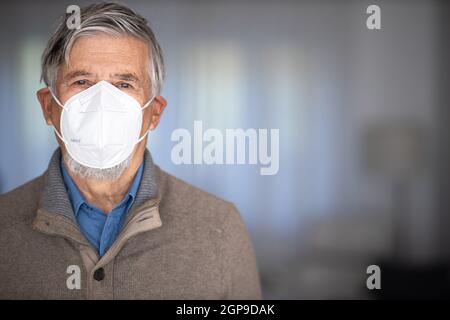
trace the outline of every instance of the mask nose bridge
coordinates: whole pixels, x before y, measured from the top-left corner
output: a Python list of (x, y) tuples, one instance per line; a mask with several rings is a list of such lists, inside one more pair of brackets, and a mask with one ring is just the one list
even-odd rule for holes
[(106, 111), (121, 112), (125, 112), (124, 108), (127, 104), (126, 98), (125, 100), (123, 95), (127, 95), (126, 94), (119, 90), (118, 92), (104, 85), (100, 91), (100, 104), (105, 110)]

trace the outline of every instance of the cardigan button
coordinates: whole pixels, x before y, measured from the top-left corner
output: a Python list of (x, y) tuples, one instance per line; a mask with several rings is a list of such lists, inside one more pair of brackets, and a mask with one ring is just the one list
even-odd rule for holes
[(93, 275), (93, 276), (95, 280), (100, 281), (104, 279), (105, 275), (104, 269), (102, 268), (100, 268), (96, 270), (95, 271)]

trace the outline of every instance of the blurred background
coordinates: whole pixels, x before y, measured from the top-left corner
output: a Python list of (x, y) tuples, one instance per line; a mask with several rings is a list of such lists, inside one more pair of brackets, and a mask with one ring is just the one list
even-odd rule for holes
[[(167, 77), (162, 94), (169, 102), (158, 129), (150, 134), (148, 146), (156, 163), (169, 173), (236, 204), (248, 226), (256, 251), (265, 299), (354, 299), (422, 297), (449, 297), (450, 220), (449, 123), (449, 50), (450, 10), (445, 1), (165, 1), (124, 1), (149, 20), (165, 52)], [(70, 4), (85, 5), (90, 1), (17, 1), (2, 2), (0, 20), (0, 193), (4, 193), (43, 173), (56, 146), (54, 132), (44, 122), (35, 93), (40, 87), (40, 57), (57, 19)], [(280, 129), (280, 165), (278, 175), (260, 176), (259, 165), (174, 165), (171, 160), (171, 133), (178, 128), (186, 128), (192, 132), (194, 120), (202, 120), (204, 128), (217, 128), (223, 132), (229, 128)], [(371, 291), (366, 288), (367, 267), (373, 263), (381, 267), (381, 290)], [(372, 3), (381, 7), (381, 30), (368, 30), (366, 9)]]

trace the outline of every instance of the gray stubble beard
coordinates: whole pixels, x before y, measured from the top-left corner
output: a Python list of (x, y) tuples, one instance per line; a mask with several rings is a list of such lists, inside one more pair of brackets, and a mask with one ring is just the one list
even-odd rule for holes
[(64, 156), (65, 163), (70, 171), (75, 175), (81, 178), (100, 181), (112, 181), (118, 179), (129, 166), (131, 162), (131, 160), (133, 153), (132, 153), (123, 161), (117, 165), (113, 167), (104, 169), (92, 168), (81, 164), (71, 157), (67, 151)]

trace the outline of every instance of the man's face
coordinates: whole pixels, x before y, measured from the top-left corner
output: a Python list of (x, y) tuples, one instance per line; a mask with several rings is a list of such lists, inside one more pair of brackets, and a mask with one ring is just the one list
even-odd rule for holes
[(77, 39), (73, 46), (69, 56), (69, 61), (68, 65), (64, 64), (59, 68), (56, 85), (57, 95), (62, 103), (75, 94), (84, 90), (101, 80), (107, 81), (137, 99), (142, 105), (150, 98), (149, 59), (147, 46), (144, 42), (132, 37), (114, 37), (106, 35), (94, 35), (96, 36), (82, 37)]
[[(129, 36), (114, 36), (98, 34), (91, 36), (80, 37), (74, 43), (70, 52), (68, 63), (60, 66), (58, 70), (55, 95), (63, 105), (71, 97), (102, 80), (107, 81), (135, 99), (143, 106), (151, 97), (151, 84), (149, 76), (150, 61), (147, 44), (139, 39)], [(60, 118), (62, 109), (52, 98), (49, 89), (45, 88), (38, 91), (38, 95), (47, 124), (52, 125), (60, 132)], [(166, 103), (162, 97), (157, 96), (149, 108), (144, 109), (141, 137), (149, 127), (152, 131), (156, 127)], [(64, 153), (66, 152), (63, 143), (57, 139)], [(144, 150), (146, 142), (144, 142), (137, 147)]]

